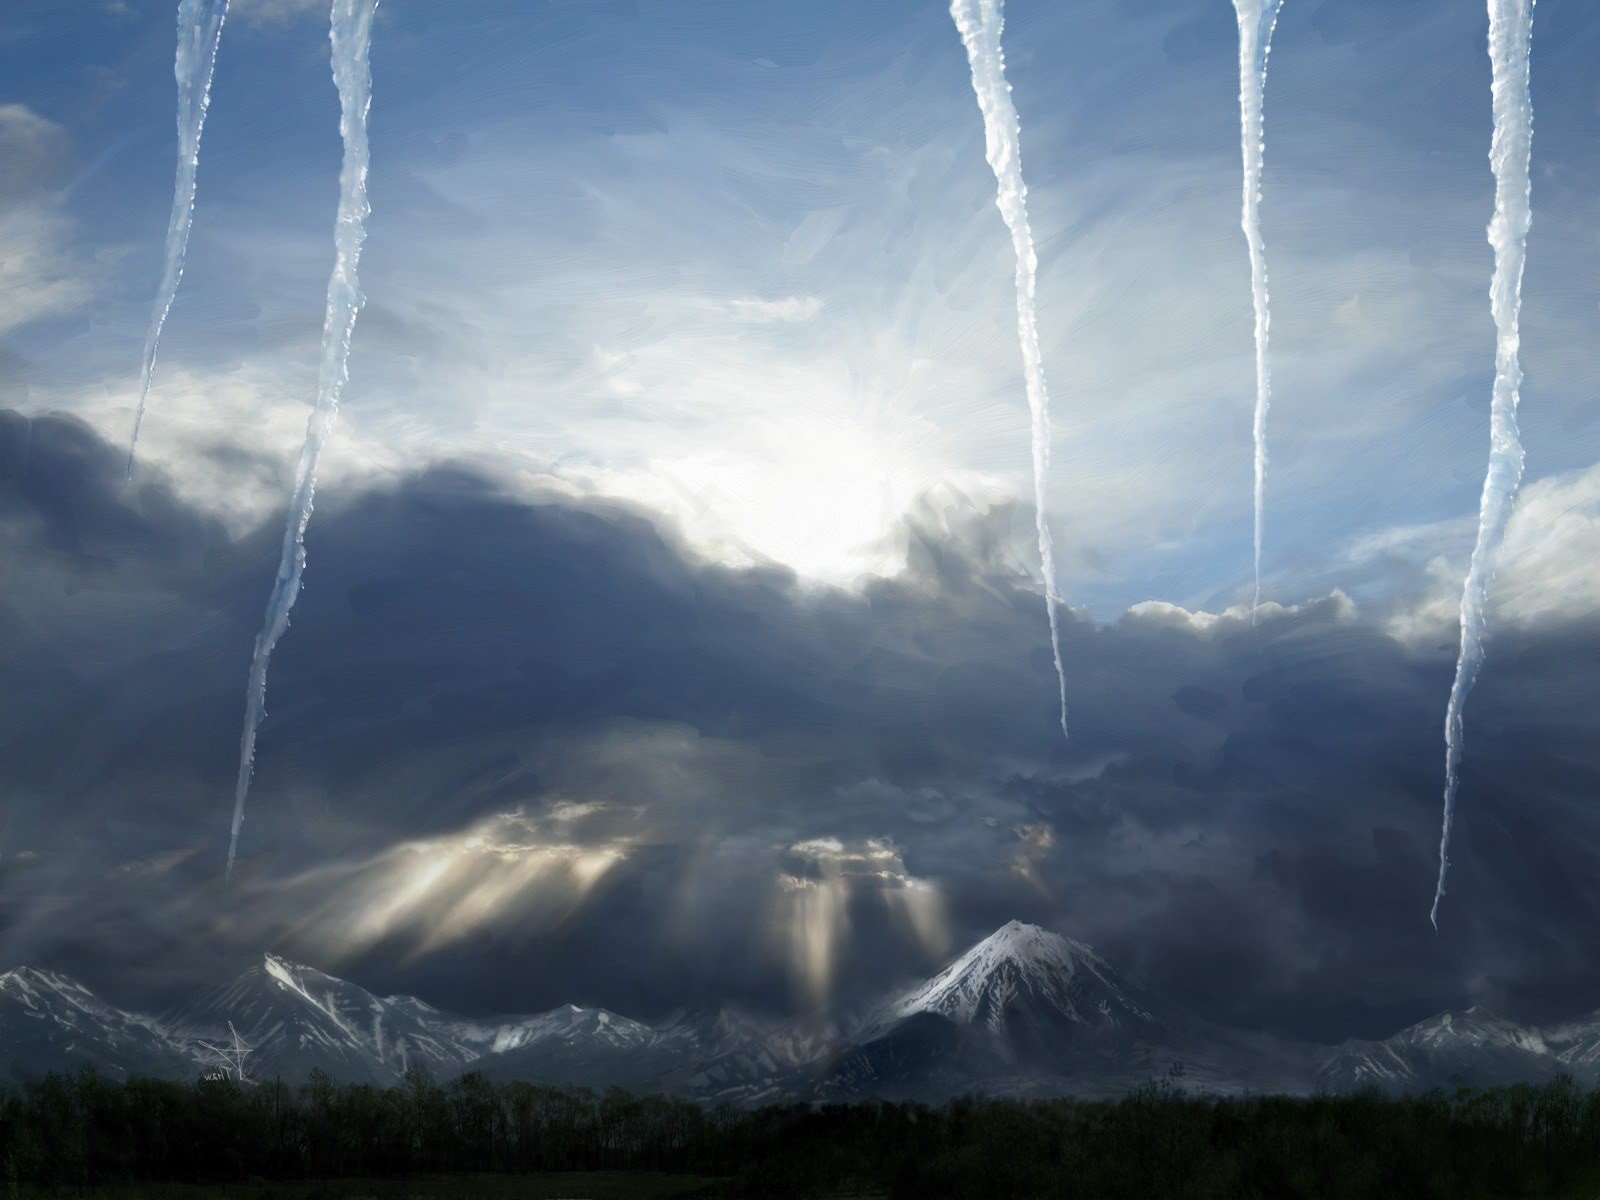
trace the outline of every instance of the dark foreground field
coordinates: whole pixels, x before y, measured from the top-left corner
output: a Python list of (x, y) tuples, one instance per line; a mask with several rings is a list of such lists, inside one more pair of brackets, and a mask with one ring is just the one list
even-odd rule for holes
[(519, 1175), (465, 1174), (404, 1179), (360, 1178), (333, 1180), (262, 1181), (206, 1184), (152, 1183), (57, 1189), (19, 1189), (18, 1200), (79, 1200), (300, 1200), (679, 1200), (727, 1195), (716, 1180), (654, 1172), (619, 1172), (599, 1171)]
[(221, 1081), (106, 1083), (86, 1074), (48, 1077), (0, 1096), (0, 1200), (82, 1197), (98, 1200), (469, 1200), (641, 1200), (673, 1197), (852, 1200), (1247, 1198), (1587, 1197), (1600, 1200), (1600, 1091), (1587, 1093), (1565, 1078), (1551, 1084), (1394, 1099), (1371, 1095), (1306, 1098), (1213, 1099), (1188, 1096), (1172, 1084), (1153, 1084), (1115, 1102), (967, 1100), (938, 1107), (890, 1103), (707, 1109), (676, 1099), (489, 1082), (471, 1075), (441, 1087), (419, 1072), (397, 1089), (338, 1085), (323, 1077), (302, 1088)]

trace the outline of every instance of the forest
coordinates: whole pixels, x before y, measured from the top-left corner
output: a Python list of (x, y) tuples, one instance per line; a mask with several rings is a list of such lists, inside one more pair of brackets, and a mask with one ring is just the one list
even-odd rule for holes
[[(396, 1089), (341, 1084), (320, 1075), (301, 1087), (229, 1080), (108, 1082), (88, 1070), (29, 1081), (8, 1091), (0, 1103), (0, 1192), (6, 1199), (40, 1196), (156, 1195), (154, 1184), (281, 1185), (288, 1196), (302, 1180), (535, 1177), (557, 1172), (654, 1174), (683, 1186), (615, 1194), (723, 1197), (1049, 1198), (1194, 1197), (1550, 1197), (1600, 1194), (1600, 1091), (1586, 1092), (1571, 1081), (1395, 1098), (1372, 1093), (1339, 1096), (1223, 1098), (1188, 1095), (1178, 1079), (1156, 1081), (1116, 1101), (963, 1099), (939, 1106), (890, 1102), (707, 1108), (674, 1098), (513, 1083), (498, 1086), (472, 1073), (442, 1085), (417, 1069)], [(272, 1195), (270, 1190), (184, 1194)]]

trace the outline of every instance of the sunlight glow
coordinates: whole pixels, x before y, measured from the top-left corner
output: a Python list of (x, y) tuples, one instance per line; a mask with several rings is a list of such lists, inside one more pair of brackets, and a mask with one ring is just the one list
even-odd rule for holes
[(301, 928), (328, 951), (345, 958), (393, 938), (406, 945), (409, 958), (425, 956), (473, 934), (513, 924), (523, 934), (534, 934), (557, 926), (575, 914), (614, 867), (627, 857), (631, 839), (581, 837), (577, 827), (584, 819), (610, 806), (560, 802), (538, 816), (520, 810), (491, 816), (455, 837), (404, 842), (345, 870), (345, 881)]
[(933, 958), (944, 954), (952, 941), (944, 897), (934, 883), (908, 874), (898, 848), (888, 839), (870, 839), (849, 844), (831, 836), (797, 842), (786, 849), (786, 868), (777, 877), (779, 899), (773, 927), (798, 989), (807, 1001), (819, 1007), (831, 998), (838, 957), (852, 932), (851, 901), (858, 895), (877, 894), (893, 927)]

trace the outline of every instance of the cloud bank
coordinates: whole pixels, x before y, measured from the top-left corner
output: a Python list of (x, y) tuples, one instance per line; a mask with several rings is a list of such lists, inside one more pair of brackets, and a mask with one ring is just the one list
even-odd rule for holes
[(1223, 1019), (1315, 1036), (1389, 1032), (1398, 1022), (1470, 998), (1529, 1013), (1600, 1003), (1593, 863), (1600, 689), (1590, 668), (1600, 637), (1592, 612), (1550, 614), (1501, 631), (1474, 710), (1452, 918), (1437, 938), (1423, 922), (1436, 805), (1435, 742), (1452, 647), (1407, 640), (1338, 593), (1249, 618), (1142, 603), (1107, 624), (1071, 618), (1064, 640), (1081, 716), (1070, 745), (1054, 736), (1051, 663), (1006, 512), (929, 501), (905, 529), (906, 569), (847, 590), (804, 583), (781, 567), (734, 568), (699, 557), (664, 518), (634, 504), (534, 494), (475, 468), (442, 465), (330, 495), (311, 544), (313, 568), (282, 653), (236, 888), (223, 890), (220, 869), (245, 664), (275, 552), (276, 520), (242, 534), (157, 481), (123, 494), (116, 451), (76, 419), (0, 416), (0, 514), (7, 552), (0, 601), (0, 786), (10, 799), (0, 852), (0, 957), (67, 968), (123, 997), (186, 986), (268, 948), (466, 1009), (505, 1011), (580, 999), (643, 1015), (726, 996), (791, 1010), (858, 1000), (1015, 916), (1067, 929), (1154, 986)]

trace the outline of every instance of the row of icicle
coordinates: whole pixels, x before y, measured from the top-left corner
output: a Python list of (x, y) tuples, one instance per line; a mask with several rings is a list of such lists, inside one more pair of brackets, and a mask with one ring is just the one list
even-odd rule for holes
[[(1446, 714), (1446, 777), (1438, 878), (1430, 919), (1436, 928), (1447, 875), (1463, 737), (1463, 706), (1484, 661), (1485, 604), (1522, 472), (1523, 458), (1516, 418), (1521, 374), (1518, 360), (1520, 291), (1531, 214), (1529, 172), (1532, 126), (1529, 74), (1533, 0), (1488, 0), (1494, 131), (1490, 156), (1496, 183), (1496, 211), (1488, 231), (1495, 261), (1490, 301), (1497, 332), (1496, 369), (1491, 412), (1491, 455), (1481, 497), (1478, 536), (1464, 584), (1460, 610), (1460, 649)], [(1067, 691), (1061, 653), (1052, 544), (1045, 513), (1050, 421), (1035, 309), (1037, 261), (1028, 221), (1020, 159), (1020, 125), (1005, 76), (1002, 42), (1004, 0), (952, 0), (950, 10), (965, 47), (983, 120), (988, 160), (997, 180), (997, 204), (1012, 237), (1016, 264), (1018, 327), (1033, 436), (1034, 498), (1050, 636), (1061, 702), (1061, 725), (1065, 734)], [(1271, 42), (1283, 0), (1233, 0), (1239, 35), (1239, 99), (1243, 177), (1241, 223), (1249, 254), (1255, 351), (1252, 622), (1259, 613), (1267, 468), (1267, 420), (1270, 404), (1268, 275), (1260, 222), (1261, 186), (1264, 152), (1264, 96)]]
[[(1491, 455), (1481, 499), (1478, 535), (1462, 593), (1460, 650), (1446, 715), (1446, 777), (1438, 882), (1430, 917), (1435, 926), (1446, 880), (1462, 749), (1463, 706), (1482, 665), (1486, 597), (1524, 463), (1516, 419), (1521, 374), (1518, 360), (1520, 292), (1531, 211), (1529, 175), (1532, 123), (1529, 68), (1533, 0), (1488, 0), (1494, 132), (1490, 156), (1496, 182), (1496, 209), (1488, 234), (1496, 258), (1490, 299), (1497, 332), (1496, 370), (1491, 413)], [(336, 259), (329, 283), (316, 399), (296, 470), (280, 562), (252, 659), (227, 864), (231, 879), (252, 771), (271, 654), (288, 625), (305, 566), (304, 536), (311, 517), (319, 461), (337, 414), (356, 317), (363, 303), (356, 271), (365, 234), (370, 35), (378, 0), (333, 0), (330, 23), (334, 80), (340, 97), (344, 152), (335, 240)], [(1058, 587), (1045, 501), (1051, 449), (1049, 401), (1036, 317), (1037, 257), (1029, 223), (1020, 151), (1020, 124), (1006, 76), (1003, 48), (1004, 0), (951, 0), (950, 11), (965, 49), (984, 125), (986, 154), (997, 183), (997, 206), (1011, 235), (1015, 264), (1017, 323), (1030, 420), (1035, 520), (1063, 735), (1067, 733), (1067, 688), (1061, 648)], [(1249, 252), (1255, 351), (1252, 619), (1259, 610), (1266, 482), (1270, 311), (1265, 251), (1259, 222), (1264, 145), (1264, 95), (1271, 41), (1283, 0), (1233, 0), (1238, 27), (1242, 180), (1241, 225)], [(179, 0), (176, 69), (178, 89), (178, 164), (161, 281), (145, 346), (127, 472), (131, 473), (162, 332), (181, 278), (193, 214), (200, 143), (228, 0)]]

